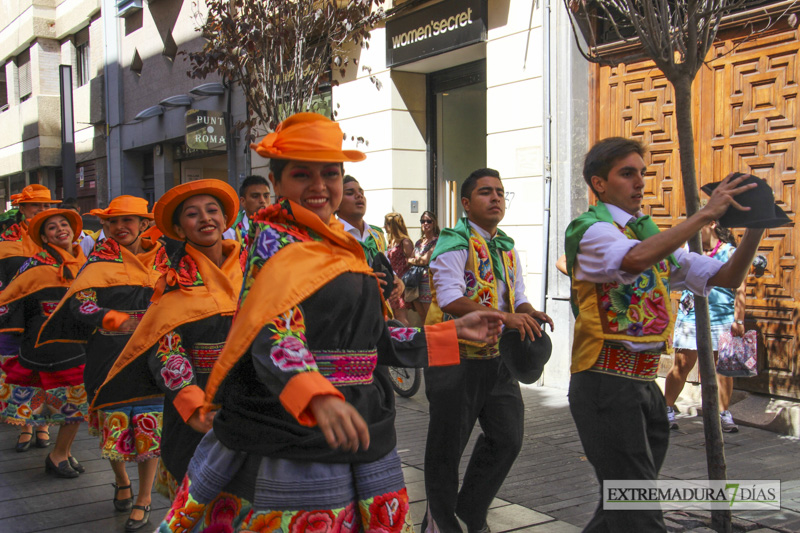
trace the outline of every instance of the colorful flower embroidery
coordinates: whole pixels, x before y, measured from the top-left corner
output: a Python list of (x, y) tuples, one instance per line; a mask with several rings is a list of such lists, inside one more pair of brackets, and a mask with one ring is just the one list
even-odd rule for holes
[(169, 258), (166, 252), (166, 247), (161, 246), (157, 252), (155, 258), (154, 257), (153, 269), (159, 272), (163, 273), (167, 271), (169, 267)]
[(22, 240), (22, 232), (20, 224), (16, 223), (11, 226), (4, 232), (0, 238), (4, 241), (18, 241)]
[(335, 518), (332, 512), (328, 510), (318, 510), (316, 511), (302, 511), (296, 514), (292, 519), (289, 526), (289, 533), (322, 533), (331, 531)]
[(178, 284), (185, 286), (198, 286), (203, 284), (203, 281), (196, 263), (192, 257), (188, 254), (184, 254), (175, 270), (178, 276)]
[(369, 507), (370, 520), (369, 523), (370, 531), (378, 531), (390, 533), (400, 533), (404, 528), (409, 507), (407, 493), (405, 487), (397, 492), (391, 492), (374, 497), (372, 503)]
[(87, 259), (88, 262), (116, 262), (121, 263), (123, 262), (121, 249), (119, 244), (113, 239), (109, 238), (105, 238), (96, 243), (94, 248)]
[(316, 369), (316, 364), (312, 355), (303, 342), (296, 337), (287, 335), (280, 340), (277, 345), (271, 349), (270, 356), (274, 364), (282, 371), (295, 371), (311, 369)]
[(177, 390), (191, 384), (194, 378), (194, 374), (190, 363), (186, 356), (186, 353), (182, 345), (180, 336), (177, 332), (173, 331), (162, 337), (156, 352), (156, 357), (161, 361), (164, 366), (161, 370), (161, 375), (166, 386), (171, 390)]
[(281, 531), (281, 524), (283, 514), (279, 511), (259, 512), (251, 511), (246, 518), (243, 524), (242, 533), (271, 533)]
[(396, 340), (401, 342), (408, 341), (412, 340), (420, 330), (416, 328), (410, 328), (390, 327), (389, 330), (391, 337)]

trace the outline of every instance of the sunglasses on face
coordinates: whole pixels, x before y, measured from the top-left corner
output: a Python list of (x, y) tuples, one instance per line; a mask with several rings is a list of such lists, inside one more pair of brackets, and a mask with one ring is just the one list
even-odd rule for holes
[(420, 219), (420, 223), (423, 224), (432, 224), (433, 221), (429, 219)]

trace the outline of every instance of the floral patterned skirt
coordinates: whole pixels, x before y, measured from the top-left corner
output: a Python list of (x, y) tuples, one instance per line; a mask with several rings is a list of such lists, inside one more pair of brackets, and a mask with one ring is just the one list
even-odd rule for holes
[(395, 450), (373, 463), (357, 464), (322, 464), (248, 455), (225, 448), (215, 437), (212, 430), (206, 436), (197, 449), (171, 508), (158, 529), (158, 533), (265, 532), (349, 532), (414, 533), (399, 458)]
[(18, 357), (14, 356), (7, 359), (2, 365), (5, 375), (0, 387), (0, 420), (12, 424), (41, 426), (54, 424), (59, 425), (82, 422), (88, 418), (88, 406), (86, 393), (83, 381), (83, 365), (69, 369), (53, 372), (43, 372), (27, 369), (19, 363)]
[(153, 404), (137, 406), (123, 406), (115, 408), (94, 410), (90, 413), (89, 426), (89, 433), (100, 438), (101, 457), (114, 461), (139, 462), (160, 456), (162, 423), (163, 419), (163, 404)]
[(172, 503), (176, 498), (177, 493), (180, 488), (177, 481), (169, 472), (161, 459), (158, 462), (154, 484), (154, 489), (160, 494), (169, 499)]

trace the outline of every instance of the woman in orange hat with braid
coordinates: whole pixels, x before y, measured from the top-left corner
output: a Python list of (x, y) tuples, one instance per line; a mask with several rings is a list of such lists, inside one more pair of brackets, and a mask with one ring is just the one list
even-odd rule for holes
[(255, 148), (260, 155), (271, 158), (270, 174), (279, 202), (258, 211), (251, 222), (251, 243), (242, 296), (228, 340), (206, 386), (206, 411), (220, 405), (211, 430), (198, 446), (177, 496), (158, 532), (331, 531), (412, 531), (412, 523), (394, 434), (394, 396), (387, 374), (375, 371), (377, 363), (406, 366), (459, 364), (457, 336), (480, 342), (493, 339), (500, 330), (499, 315), (493, 311), (471, 314), (455, 321), (421, 329), (388, 329), (382, 313), (381, 290), (359, 243), (333, 216), (343, 196), (343, 162), (364, 160), (362, 152), (342, 150), (342, 132), (338, 125), (320, 114), (302, 113), (287, 118)]
[[(28, 237), (28, 221), (40, 212), (60, 202), (51, 198), (51, 192), (47, 187), (36, 184), (26, 186), (20, 193), (11, 196), (11, 204), (18, 207), (17, 219), (19, 220), (0, 235), (0, 290), (1, 292), (26, 260), (41, 250)], [(35, 439), (32, 425), (23, 425), (16, 448), (16, 452), (27, 452), (35, 441), (36, 447), (44, 448), (50, 445), (48, 425), (37, 426)], [(19, 351), (19, 335), (0, 333), (0, 370), (6, 360), (17, 355)]]
[[(229, 331), (242, 283), (242, 259), (240, 242), (223, 239), (222, 235), (233, 223), (238, 213), (238, 196), (231, 186), (219, 180), (205, 179), (180, 185), (166, 192), (153, 208), (156, 226), (165, 236), (183, 243), (170, 258), (171, 267), (158, 281), (152, 303), (95, 396), (92, 408), (107, 409), (111, 406), (165, 396), (160, 456), (167, 473), (159, 472), (159, 489), (177, 489), (174, 479), (182, 479), (193, 452), (203, 435), (211, 426), (211, 417), (201, 413), (205, 384)], [(150, 509), (149, 505), (138, 504), (133, 507), (139, 515), (125, 526), (127, 531), (134, 531), (147, 525)]]
[[(168, 265), (163, 245), (144, 235), (153, 216), (147, 209), (147, 199), (124, 195), (112, 200), (106, 209), (95, 209), (90, 212), (102, 220), (106, 238), (97, 243), (87, 259), (87, 263), (40, 332), (38, 347), (60, 342), (85, 343), (87, 359), (84, 371), (84, 381), (90, 403), (149, 305), (155, 283)], [(89, 432), (101, 438), (102, 457), (109, 459), (116, 478), (113, 504), (118, 511), (130, 510), (133, 503), (133, 493), (124, 462), (137, 462), (139, 474), (139, 495), (136, 504), (149, 505), (159, 455), (163, 402), (159, 399), (120, 407), (90, 411)]]
[(66, 292), (86, 259), (80, 247), (74, 243), (74, 236), (82, 230), (82, 220), (76, 211), (64, 209), (49, 209), (38, 214), (28, 221), (28, 236), (41, 250), (23, 264), (17, 274), (0, 294), (0, 331), (21, 334), (20, 354), (8, 360), (4, 366), (6, 374), (5, 384), (0, 391), (0, 419), (13, 424), (29, 424), (37, 427), (57, 423), (60, 427), (54, 450), (46, 458), (45, 471), (58, 477), (77, 478), (82, 468), (69, 450), (81, 423), (88, 416), (88, 407), (83, 380), (83, 369), (85, 358), (83, 347), (74, 344), (60, 343), (36, 348), (35, 344), (40, 328)]

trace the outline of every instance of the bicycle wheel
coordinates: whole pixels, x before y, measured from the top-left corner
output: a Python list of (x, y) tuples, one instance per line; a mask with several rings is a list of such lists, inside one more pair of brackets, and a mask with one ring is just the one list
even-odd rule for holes
[(388, 369), (394, 391), (401, 397), (411, 397), (419, 390), (421, 382), (422, 370), (418, 368), (388, 367)]

